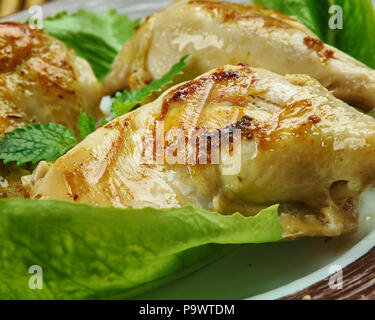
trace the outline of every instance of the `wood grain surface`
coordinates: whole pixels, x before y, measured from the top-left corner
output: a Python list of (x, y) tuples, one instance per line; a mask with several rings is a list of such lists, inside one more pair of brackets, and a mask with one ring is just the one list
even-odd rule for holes
[(34, 5), (40, 5), (45, 3), (49, 1), (50, 0), (0, 0), (0, 17), (4, 17), (6, 16), (28, 8)]

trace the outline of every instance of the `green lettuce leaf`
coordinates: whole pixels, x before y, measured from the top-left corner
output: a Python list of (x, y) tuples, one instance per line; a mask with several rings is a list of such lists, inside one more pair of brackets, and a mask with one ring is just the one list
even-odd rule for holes
[[(80, 299), (129, 298), (173, 280), (194, 271), (220, 257), (235, 244), (274, 242), (282, 240), (282, 228), (278, 220), (278, 206), (261, 211), (256, 217), (245, 217), (239, 214), (226, 216), (189, 207), (168, 210), (144, 209), (128, 209), (104, 208), (66, 202), (50, 201), (15, 200), (0, 200), (0, 230), (1, 238), (0, 299)], [(43, 289), (30, 290), (29, 285), (30, 278), (34, 275), (28, 273), (29, 268), (34, 265), (41, 266), (43, 273)]]
[[(254, 0), (254, 3), (274, 10), (278, 10), (286, 14), (291, 15), (296, 17), (309, 28), (323, 41), (347, 53), (372, 68), (375, 68), (375, 56), (374, 52), (375, 38), (373, 35), (375, 31), (375, 14), (371, 0), (274, 0)], [(342, 6), (343, 12), (343, 29), (336, 29), (334, 30), (329, 27), (329, 22), (332, 16), (329, 12), (330, 7), (334, 5)]]
[(333, 30), (329, 29), (330, 34), (327, 38), (328, 43), (342, 50), (372, 68), (375, 68), (375, 55), (374, 51), (375, 45), (375, 39), (374, 35), (375, 31), (375, 12), (371, 0), (357, 0), (353, 1), (341, 0), (335, 0), (334, 3), (341, 6), (343, 9), (343, 30)]
[(128, 16), (117, 13), (115, 10), (109, 10), (106, 14), (98, 15), (84, 10), (80, 10), (71, 16), (63, 12), (52, 18), (47, 18), (44, 22), (43, 27), (45, 31), (62, 41), (69, 47), (75, 50), (78, 55), (89, 62), (99, 80), (102, 81), (109, 71), (113, 60), (120, 51), (125, 43), (132, 37), (134, 28), (139, 24), (139, 20), (131, 20)]
[(168, 73), (161, 78), (153, 81), (147, 86), (142, 87), (140, 90), (127, 91), (121, 92), (116, 93), (116, 94), (112, 101), (111, 111), (114, 116), (117, 117), (121, 116), (129, 112), (136, 106), (142, 102), (145, 99), (151, 96), (153, 93), (162, 91), (163, 86), (167, 85), (172, 83), (175, 76), (183, 74), (182, 68), (183, 69), (189, 64), (185, 61), (188, 59), (189, 55), (187, 55), (180, 59), (180, 61), (174, 65)]

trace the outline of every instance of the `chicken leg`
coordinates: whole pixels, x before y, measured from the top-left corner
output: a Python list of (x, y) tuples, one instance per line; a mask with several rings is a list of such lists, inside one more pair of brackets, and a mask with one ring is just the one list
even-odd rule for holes
[[(169, 208), (190, 205), (227, 214), (239, 211), (245, 215), (255, 215), (260, 209), (280, 203), (280, 218), (285, 237), (292, 238), (307, 236), (337, 236), (355, 231), (357, 227), (358, 198), (361, 193), (375, 178), (375, 120), (337, 99), (314, 79), (304, 75), (280, 75), (245, 65), (233, 66), (228, 65), (214, 70), (191, 81), (173, 87), (153, 102), (114, 120), (91, 135), (52, 165), (41, 164), (33, 175), (25, 178), (24, 182), (34, 199), (55, 199), (87, 203), (100, 206)], [(206, 151), (207, 158), (201, 157), (202, 151)]]
[(177, 81), (186, 81), (212, 69), (227, 64), (245, 63), (255, 67), (261, 67), (280, 74), (307, 74), (318, 80), (323, 86), (332, 91), (336, 97), (369, 111), (375, 107), (375, 71), (340, 51), (320, 41), (313, 33), (294, 18), (258, 6), (207, 0), (176, 0), (170, 6), (148, 18), (144, 24), (139, 27), (131, 41), (127, 43), (113, 64), (111, 72), (105, 81), (105, 90), (110, 94), (126, 88), (137, 89), (162, 76), (184, 55), (191, 55), (184, 77), (180, 77)]

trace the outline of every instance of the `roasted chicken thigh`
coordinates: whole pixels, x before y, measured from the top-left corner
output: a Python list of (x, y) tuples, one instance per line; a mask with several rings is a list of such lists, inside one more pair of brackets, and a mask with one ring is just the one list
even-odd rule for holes
[(180, 80), (189, 80), (214, 68), (227, 64), (246, 63), (255, 67), (261, 67), (280, 74), (307, 74), (318, 80), (322, 85), (333, 92), (335, 96), (347, 102), (368, 110), (375, 108), (375, 72), (344, 53), (320, 41), (313, 33), (294, 18), (253, 5), (205, 0), (176, 0), (169, 7), (151, 16), (139, 27), (131, 41), (126, 44), (114, 63), (110, 74), (105, 81), (105, 87), (108, 94), (125, 88), (138, 89), (152, 80), (162, 77), (183, 55), (191, 55), (188, 69)]
[(24, 177), (24, 182), (34, 199), (56, 199), (87, 203), (100, 206), (169, 208), (190, 205), (227, 214), (239, 211), (245, 215), (255, 215), (261, 208), (280, 203), (280, 218), (285, 237), (292, 238), (307, 236), (338, 236), (356, 231), (359, 194), (375, 180), (375, 120), (337, 99), (317, 81), (306, 75), (282, 75), (244, 65), (233, 66), (227, 65), (209, 72), (191, 81), (173, 87), (153, 102), (114, 120), (91, 135), (52, 165), (41, 163), (32, 176)]
[(86, 61), (80, 58), (71, 50), (66, 47), (63, 43), (40, 30), (32, 28), (25, 24), (7, 22), (0, 24), (0, 136), (26, 124), (53, 122), (61, 123), (76, 132), (79, 114), (81, 110), (95, 117), (99, 114), (99, 103), (102, 96), (102, 87), (97, 80), (91, 68)]
[[(99, 105), (103, 90), (102, 86), (98, 81), (88, 63), (79, 57), (71, 50), (66, 47), (63, 43), (40, 30), (32, 28), (25, 24), (7, 22), (0, 24), (0, 137), (9, 132), (28, 124), (54, 122), (62, 124), (76, 132), (79, 114), (81, 110), (96, 118), (99, 114)], [(27, 195), (21, 185), (20, 176), (26, 171), (11, 165), (4, 165), (0, 162), (0, 197), (22, 197)]]

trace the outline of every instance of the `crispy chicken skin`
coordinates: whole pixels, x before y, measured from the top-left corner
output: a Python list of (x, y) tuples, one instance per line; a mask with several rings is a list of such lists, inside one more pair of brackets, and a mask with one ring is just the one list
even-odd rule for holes
[(77, 130), (77, 125), (80, 109), (97, 118), (99, 111), (99, 103), (102, 96), (102, 87), (97, 80), (91, 68), (87, 62), (77, 56), (61, 42), (40, 30), (34, 29), (25, 24), (8, 22), (0, 24), (0, 136), (19, 127), (33, 123), (58, 122), (75, 131)]
[(190, 54), (189, 66), (182, 81), (191, 79), (214, 68), (227, 64), (247, 63), (252, 66), (264, 68), (280, 74), (307, 74), (318, 80), (321, 84), (333, 92), (336, 97), (350, 103), (368, 110), (375, 108), (375, 72), (356, 60), (336, 49), (321, 42), (313, 33), (294, 18), (253, 5), (204, 0), (176, 0), (166, 9), (151, 16), (139, 27), (131, 41), (126, 44), (114, 63), (111, 72), (105, 82), (105, 90), (110, 94), (125, 88), (138, 89), (152, 80), (162, 77), (183, 55)]
[[(97, 80), (91, 68), (87, 62), (77, 56), (61, 42), (40, 30), (32, 29), (28, 25), (10, 22), (0, 23), (0, 137), (6, 133), (29, 124), (52, 122), (60, 123), (73, 130), (77, 133), (77, 125), (80, 109), (96, 118), (99, 114), (99, 105), (103, 90), (102, 86)], [(20, 181), (20, 177), (25, 174), (25, 170), (11, 165), (4, 165), (0, 162), (0, 198), (9, 197), (28, 197)]]
[[(338, 236), (356, 231), (359, 194), (375, 179), (375, 120), (334, 97), (329, 91), (309, 76), (299, 75), (282, 76), (268, 71), (243, 65), (233, 66), (227, 65), (203, 75), (192, 81), (175, 86), (167, 91), (155, 101), (117, 119), (99, 129), (52, 165), (41, 163), (32, 176), (25, 177), (24, 182), (34, 199), (56, 199), (87, 203), (100, 206), (169, 208), (190, 205), (227, 214), (239, 211), (245, 215), (254, 215), (261, 209), (276, 203), (280, 204), (280, 220), (284, 229), (284, 236), (290, 238), (306, 236)], [(225, 173), (228, 162), (220, 161), (216, 164), (210, 159), (207, 163), (185, 164), (157, 160), (157, 154), (176, 155), (176, 139), (168, 136), (172, 129), (178, 129), (183, 132), (182, 140), (177, 141), (184, 146), (179, 151), (186, 155), (197, 139), (191, 137), (197, 129), (203, 129), (203, 136), (216, 131), (233, 138), (228, 138), (229, 154), (238, 152), (234, 137), (235, 129), (240, 132), (240, 167), (237, 173)], [(148, 148), (148, 131), (153, 139), (165, 139), (164, 148), (156, 147)], [(211, 138), (206, 146), (210, 156), (217, 146)], [(143, 162), (146, 150), (151, 151), (152, 157)]]

